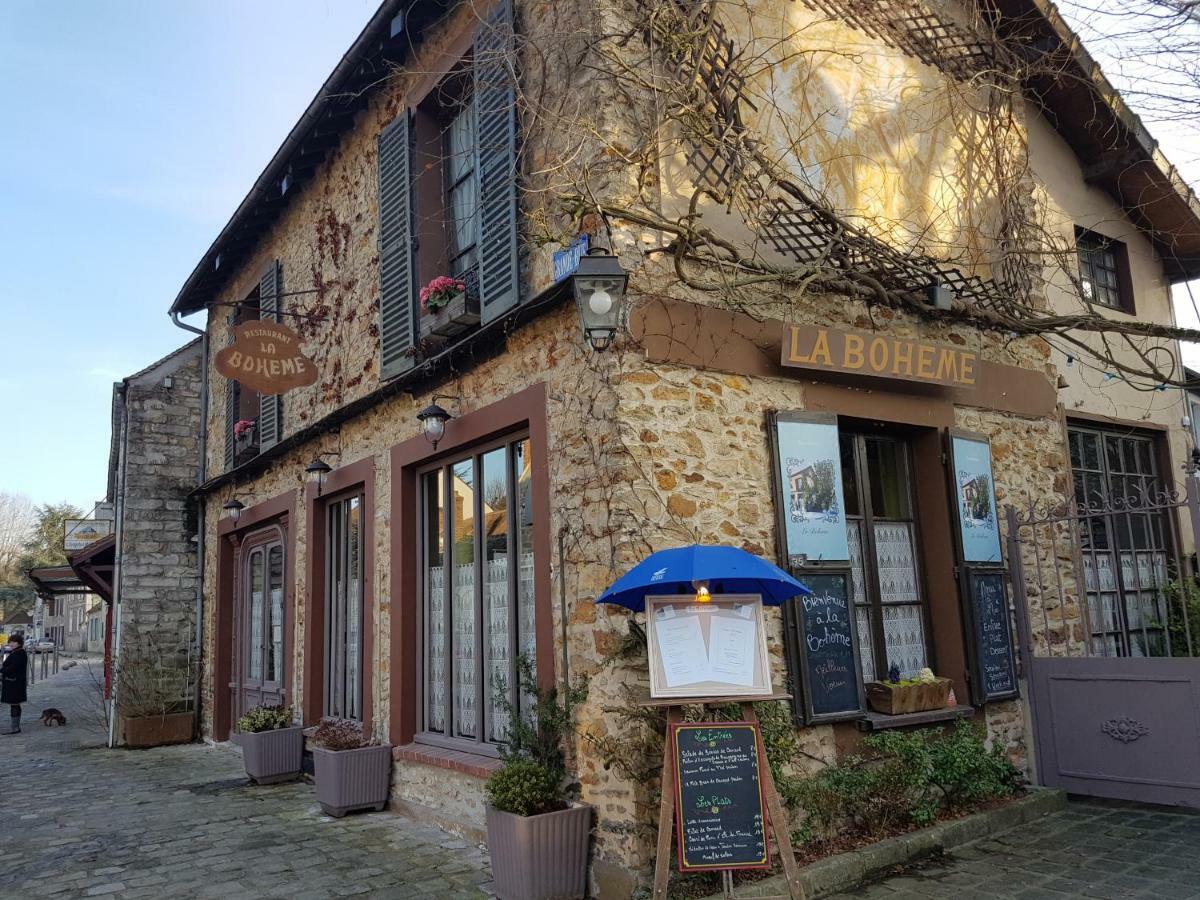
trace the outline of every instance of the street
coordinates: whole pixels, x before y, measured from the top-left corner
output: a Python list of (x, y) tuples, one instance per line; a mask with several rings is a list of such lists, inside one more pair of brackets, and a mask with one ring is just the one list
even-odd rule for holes
[[(190, 745), (140, 751), (104, 749), (95, 676), (102, 674), (99, 661), (77, 665), (31, 687), (21, 736), (0, 735), (0, 787), (5, 809), (0, 851), (4, 861), (0, 896), (77, 897), (287, 897), (297, 900), (356, 895), (385, 898), (467, 898), (484, 896), (489, 877), (483, 852), (470, 843), (388, 812), (352, 815), (338, 821), (323, 815), (315, 803), (311, 783), (259, 787), (248, 784), (237, 749)], [(60, 708), (69, 720), (66, 728), (44, 727), (38, 722), (42, 708)]]

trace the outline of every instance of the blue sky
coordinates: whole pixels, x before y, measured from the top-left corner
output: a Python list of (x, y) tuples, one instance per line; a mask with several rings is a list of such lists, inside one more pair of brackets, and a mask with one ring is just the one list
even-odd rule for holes
[(68, 500), (86, 508), (104, 496), (112, 383), (185, 343), (189, 336), (173, 326), (165, 313), (182, 283), (333, 67), (376, 8), (378, 0), (118, 0), (47, 3), (42, 0), (2, 0), (0, 9), (0, 309), (0, 489), (28, 494), (37, 502)]
[[(87, 509), (104, 495), (112, 382), (142, 368), (190, 338), (171, 324), (165, 312), (183, 281), (376, 6), (378, 0), (67, 0), (0, 0), (0, 351), (0, 490), (24, 492), (40, 503), (67, 500)], [(1189, 164), (1195, 159), (1187, 132), (1154, 128), (1169, 155)]]

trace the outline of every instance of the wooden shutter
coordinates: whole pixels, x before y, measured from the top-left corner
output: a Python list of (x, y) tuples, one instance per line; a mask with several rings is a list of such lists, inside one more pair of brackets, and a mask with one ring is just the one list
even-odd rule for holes
[[(283, 429), (283, 395), (260, 395), (259, 402), (260, 410), (257, 426), (260, 453), (277, 444), (282, 437)], [(260, 276), (259, 296), (260, 320), (280, 321), (279, 313), (282, 307), (282, 276), (281, 265), (278, 260), (273, 260)]]
[(497, 0), (480, 30), (474, 45), (474, 100), (476, 108), (479, 196), (479, 273), (482, 321), (487, 324), (518, 304), (519, 299), (517, 234), (516, 93), (513, 72), (515, 63), (512, 0)]
[[(236, 446), (234, 430), (238, 417), (240, 402), (240, 386), (238, 382), (232, 379), (226, 379), (225, 410), (225, 471), (233, 469), (236, 452)], [(227, 346), (234, 343), (232, 329), (227, 341)], [(228, 316), (228, 322), (231, 329), (234, 322), (234, 316)]]
[(407, 109), (381, 131), (378, 140), (379, 194), (380, 333), (381, 378), (389, 378), (409, 370), (413, 365), (415, 311), (414, 264), (411, 199), (412, 165), (412, 130), (409, 114)]

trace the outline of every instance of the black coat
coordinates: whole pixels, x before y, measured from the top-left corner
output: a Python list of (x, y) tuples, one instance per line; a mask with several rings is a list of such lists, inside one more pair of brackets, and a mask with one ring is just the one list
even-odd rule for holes
[(19, 704), (27, 702), (28, 660), (26, 653), (22, 647), (10, 653), (0, 666), (0, 703), (7, 704)]

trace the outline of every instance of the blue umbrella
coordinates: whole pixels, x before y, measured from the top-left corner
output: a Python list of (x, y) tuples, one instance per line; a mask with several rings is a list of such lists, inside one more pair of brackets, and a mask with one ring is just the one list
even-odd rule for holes
[(637, 565), (607, 589), (596, 602), (620, 605), (635, 611), (644, 611), (646, 596), (694, 594), (699, 586), (706, 586), (711, 593), (761, 594), (766, 605), (777, 605), (798, 595), (812, 594), (808, 588), (776, 566), (739, 548), (724, 546), (692, 545), (655, 552)]

